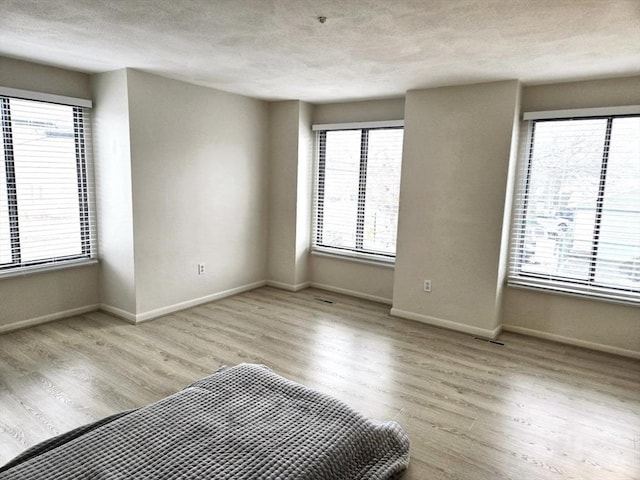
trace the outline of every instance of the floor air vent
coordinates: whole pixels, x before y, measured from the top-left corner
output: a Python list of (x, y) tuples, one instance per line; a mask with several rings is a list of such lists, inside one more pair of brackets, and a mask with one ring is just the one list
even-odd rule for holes
[(335, 302), (329, 299), (324, 298), (320, 297), (314, 297), (314, 301), (315, 300), (319, 302), (330, 304), (334, 304)]
[(481, 337), (474, 336), (474, 339), (479, 340), (484, 342), (498, 345), (503, 346), (505, 345), (505, 343), (500, 341), (489, 339)]

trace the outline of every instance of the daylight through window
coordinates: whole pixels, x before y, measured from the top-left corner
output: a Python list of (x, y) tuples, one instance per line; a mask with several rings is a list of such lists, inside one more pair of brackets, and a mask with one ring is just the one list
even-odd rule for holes
[(95, 257), (94, 226), (90, 196), (89, 129), (88, 110), (82, 107), (0, 96), (0, 109), (3, 139), (0, 152), (0, 274)]
[(511, 284), (538, 287), (617, 300), (640, 303), (640, 115), (613, 115), (587, 118), (531, 120), (528, 127), (529, 135), (520, 191), (516, 199), (516, 212), (513, 230), (509, 280)]
[(321, 130), (317, 131), (317, 179), (316, 184), (314, 249), (350, 255), (361, 255), (392, 261), (395, 256), (403, 134), (402, 126)]

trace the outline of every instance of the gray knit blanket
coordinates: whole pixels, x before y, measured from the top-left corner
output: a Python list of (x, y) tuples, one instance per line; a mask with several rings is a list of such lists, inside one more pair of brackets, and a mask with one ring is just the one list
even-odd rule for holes
[(178, 392), (146, 407), (115, 415), (56, 437), (33, 447), (0, 469), (0, 480), (134, 480), (257, 479), (397, 479), (407, 467), (409, 460), (409, 439), (396, 422), (374, 423), (334, 398), (288, 380), (261, 365), (242, 364), (231, 368), (225, 367)]

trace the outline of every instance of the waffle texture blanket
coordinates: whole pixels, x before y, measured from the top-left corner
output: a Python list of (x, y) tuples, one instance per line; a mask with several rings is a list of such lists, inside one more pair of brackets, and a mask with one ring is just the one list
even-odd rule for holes
[(156, 403), (130, 412), (124, 412), (53, 438), (31, 448), (0, 469), (0, 480), (112, 480), (153, 479), (157, 480), (226, 479), (308, 479), (338, 480), (398, 478), (409, 464), (409, 439), (396, 422), (374, 423), (337, 400), (288, 380), (261, 365), (241, 364), (231, 368), (223, 367), (215, 373)]

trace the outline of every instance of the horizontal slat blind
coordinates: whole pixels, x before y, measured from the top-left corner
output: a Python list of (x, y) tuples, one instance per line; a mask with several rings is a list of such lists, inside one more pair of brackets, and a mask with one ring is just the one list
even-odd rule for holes
[(95, 257), (95, 219), (93, 206), (90, 121), (88, 117), (89, 110), (83, 107), (4, 97), (0, 96), (3, 134), (0, 168), (0, 274), (26, 268)]
[(619, 116), (611, 115), (590, 118), (535, 120), (527, 122), (528, 140), (522, 164), (520, 187), (516, 197), (510, 259), (509, 283), (587, 295), (640, 304), (640, 115)]
[(313, 246), (347, 253), (383, 256), (392, 259), (395, 255), (403, 133), (403, 127), (386, 128), (362, 128), (323, 130), (317, 131), (318, 166), (315, 199), (315, 229)]

